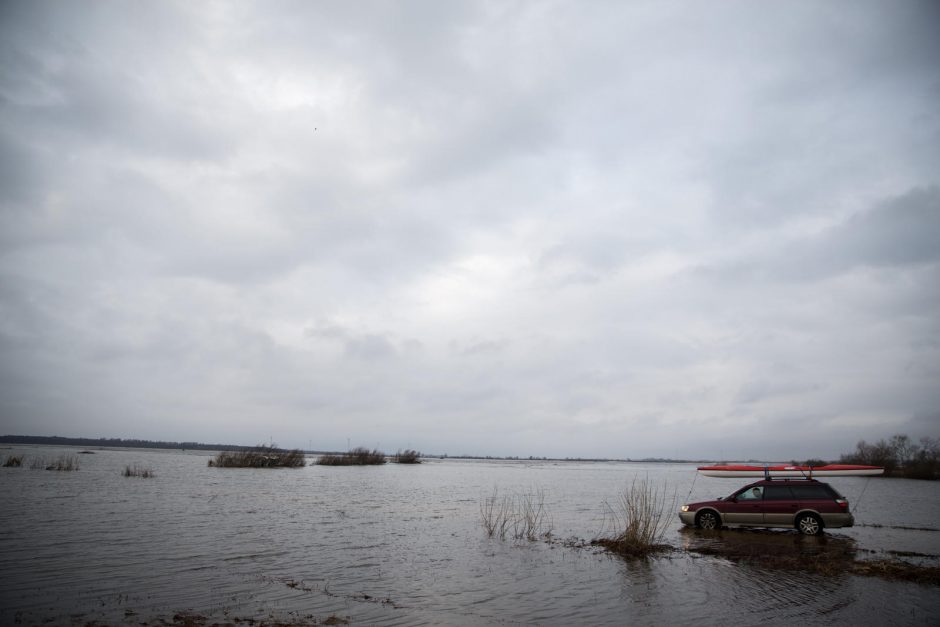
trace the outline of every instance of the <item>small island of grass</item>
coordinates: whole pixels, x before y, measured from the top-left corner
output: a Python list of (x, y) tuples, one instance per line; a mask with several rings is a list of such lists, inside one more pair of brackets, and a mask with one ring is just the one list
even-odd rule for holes
[(421, 454), (417, 450), (407, 449), (403, 451), (399, 450), (394, 457), (393, 462), (401, 464), (417, 464), (421, 463)]
[(371, 451), (364, 447), (358, 447), (344, 453), (332, 454), (324, 454), (319, 457), (316, 464), (320, 465), (335, 466), (368, 465), (379, 465), (387, 463), (385, 453), (375, 449)]
[(208, 465), (212, 467), (229, 468), (295, 468), (305, 466), (305, 459), (303, 451), (296, 449), (289, 450), (279, 448), (273, 445), (260, 445), (252, 448), (234, 451), (225, 451), (218, 453), (214, 459), (209, 460)]

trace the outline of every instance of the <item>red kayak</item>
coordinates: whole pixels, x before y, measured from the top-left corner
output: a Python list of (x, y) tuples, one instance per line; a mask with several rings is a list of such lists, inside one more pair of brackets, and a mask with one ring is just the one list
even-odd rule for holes
[(786, 465), (766, 466), (744, 465), (719, 465), (698, 467), (698, 471), (704, 476), (715, 477), (763, 477), (767, 476), (777, 478), (791, 477), (796, 478), (808, 478), (820, 476), (870, 476), (883, 474), (885, 468), (876, 466), (836, 464), (821, 466), (806, 466)]

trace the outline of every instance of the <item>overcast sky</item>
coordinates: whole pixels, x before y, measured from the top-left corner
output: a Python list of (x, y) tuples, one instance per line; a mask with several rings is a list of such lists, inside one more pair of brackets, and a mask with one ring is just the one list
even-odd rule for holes
[(0, 433), (224, 442), (343, 449), (350, 444), (453, 454), (793, 459), (839, 456), (864, 438), (940, 436), (940, 6), (935, 2), (197, 2), (1, 2), (0, 13)]

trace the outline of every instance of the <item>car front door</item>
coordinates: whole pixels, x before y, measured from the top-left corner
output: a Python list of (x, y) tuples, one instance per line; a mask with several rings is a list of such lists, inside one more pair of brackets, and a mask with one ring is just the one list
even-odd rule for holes
[(726, 524), (743, 525), (763, 525), (763, 504), (762, 491), (760, 486), (743, 490), (733, 495), (723, 504), (723, 519)]

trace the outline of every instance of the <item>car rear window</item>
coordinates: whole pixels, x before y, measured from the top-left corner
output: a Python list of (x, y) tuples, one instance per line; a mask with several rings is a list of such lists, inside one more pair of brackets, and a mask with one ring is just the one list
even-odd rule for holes
[(808, 485), (798, 486), (794, 485), (790, 487), (795, 497), (802, 500), (819, 499), (831, 499), (833, 498), (824, 485)]
[(778, 486), (764, 486), (764, 500), (792, 500), (794, 499), (789, 486), (782, 485)]

